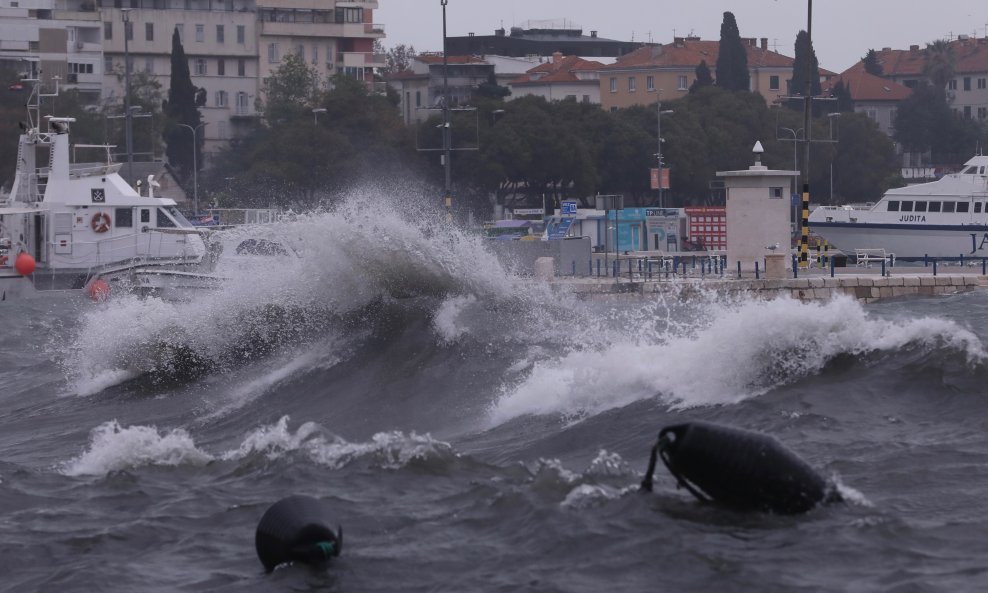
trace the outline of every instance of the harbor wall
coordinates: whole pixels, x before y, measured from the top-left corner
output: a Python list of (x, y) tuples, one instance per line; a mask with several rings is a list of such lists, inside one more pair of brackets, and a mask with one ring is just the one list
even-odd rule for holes
[(974, 274), (917, 274), (888, 276), (846, 275), (834, 277), (823, 276), (777, 279), (735, 279), (719, 278), (705, 279), (689, 278), (658, 282), (635, 282), (606, 279), (558, 278), (552, 282), (554, 289), (572, 291), (579, 297), (588, 299), (643, 296), (665, 292), (682, 292), (684, 288), (732, 293), (744, 292), (765, 298), (788, 296), (802, 301), (827, 300), (843, 294), (867, 303), (889, 298), (954, 294), (988, 286), (988, 277)]

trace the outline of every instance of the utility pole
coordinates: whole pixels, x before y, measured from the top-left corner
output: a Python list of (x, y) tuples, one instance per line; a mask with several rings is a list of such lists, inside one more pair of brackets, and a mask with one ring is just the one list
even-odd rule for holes
[[(813, 74), (812, 61), (807, 55), (806, 64), (806, 81), (804, 101), (804, 137), (805, 141), (804, 164), (804, 180), (801, 204), (799, 268), (808, 268), (808, 238), (809, 230), (808, 225), (810, 192), (809, 187), (810, 172), (809, 168), (810, 158), (811, 133), (810, 120), (812, 108), (812, 78)], [(808, 7), (807, 28), (807, 35), (809, 51), (812, 51), (812, 0), (807, 0)]]
[(125, 56), (125, 96), (124, 100), (125, 112), (125, 140), (127, 156), (128, 170), (128, 182), (133, 184), (133, 150), (131, 101), (131, 63), (129, 53), (129, 39), (131, 35), (131, 25), (129, 15), (130, 8), (122, 8), (121, 11), (124, 28)]
[(442, 99), (443, 119), (443, 157), (445, 184), (444, 202), (447, 212), (447, 219), (452, 221), (451, 168), (451, 124), (448, 82), (448, 55), (446, 9), (449, 0), (441, 0), (443, 16), (443, 95)]

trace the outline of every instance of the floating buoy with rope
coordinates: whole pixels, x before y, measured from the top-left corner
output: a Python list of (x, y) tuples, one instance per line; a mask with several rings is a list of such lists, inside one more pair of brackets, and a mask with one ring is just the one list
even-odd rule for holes
[(704, 422), (691, 422), (663, 428), (651, 453), (648, 469), (641, 485), (643, 490), (652, 491), (652, 480), (658, 455), (678, 482), (702, 502), (716, 502), (738, 510), (753, 510), (787, 514), (804, 513), (824, 502), (840, 502), (841, 498), (834, 485), (820, 476), (812, 467), (785, 447), (774, 437), (762, 433)]
[(34, 257), (28, 253), (22, 251), (17, 256), (15, 260), (14, 267), (18, 274), (25, 276), (32, 274), (36, 268), (36, 261)]
[(338, 526), (335, 534), (331, 528), (326, 505), (322, 502), (309, 496), (293, 495), (280, 500), (267, 509), (257, 527), (255, 542), (257, 554), (267, 573), (283, 563), (300, 562), (321, 568), (333, 557), (339, 556), (343, 545), (342, 528)]
[(91, 219), (91, 227), (94, 232), (99, 233), (106, 233), (111, 227), (111, 218), (106, 212), (96, 212)]

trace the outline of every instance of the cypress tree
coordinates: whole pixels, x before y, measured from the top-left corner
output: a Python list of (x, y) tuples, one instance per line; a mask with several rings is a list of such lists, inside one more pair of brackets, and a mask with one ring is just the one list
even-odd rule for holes
[(808, 67), (810, 72), (810, 96), (818, 96), (821, 92), (821, 87), (818, 62), (808, 33), (802, 29), (796, 37), (792, 82), (791, 95), (805, 96), (806, 90)]
[(177, 169), (183, 181), (187, 181), (192, 177), (193, 167), (193, 150), (195, 150), (196, 165), (201, 171), (203, 162), (201, 152), (204, 141), (203, 129), (199, 129), (195, 135), (196, 142), (193, 146), (193, 134), (189, 129), (176, 124), (185, 124), (195, 129), (203, 122), (197, 106), (197, 88), (192, 84), (188, 61), (176, 26), (172, 38), (171, 67), (171, 80), (167, 100), (163, 104), (163, 109), (168, 121), (163, 132), (163, 138), (166, 144), (166, 156), (169, 163)]
[(716, 65), (716, 85), (728, 91), (750, 91), (750, 74), (748, 68), (746, 51), (741, 39), (735, 16), (730, 12), (724, 12), (721, 28), (718, 57)]

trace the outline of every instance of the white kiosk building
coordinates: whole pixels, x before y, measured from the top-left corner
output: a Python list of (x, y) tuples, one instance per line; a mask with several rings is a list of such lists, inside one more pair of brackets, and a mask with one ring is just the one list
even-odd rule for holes
[(758, 141), (753, 150), (755, 154), (755, 164), (745, 170), (716, 172), (716, 176), (724, 178), (726, 190), (726, 227), (727, 261), (728, 271), (736, 270), (740, 261), (742, 273), (754, 273), (756, 262), (761, 270), (768, 272), (765, 277), (782, 277), (786, 269), (791, 270), (791, 208), (789, 198), (789, 186), (791, 178), (799, 175), (799, 171), (785, 170), (771, 170), (761, 164), (760, 159), (764, 149)]

